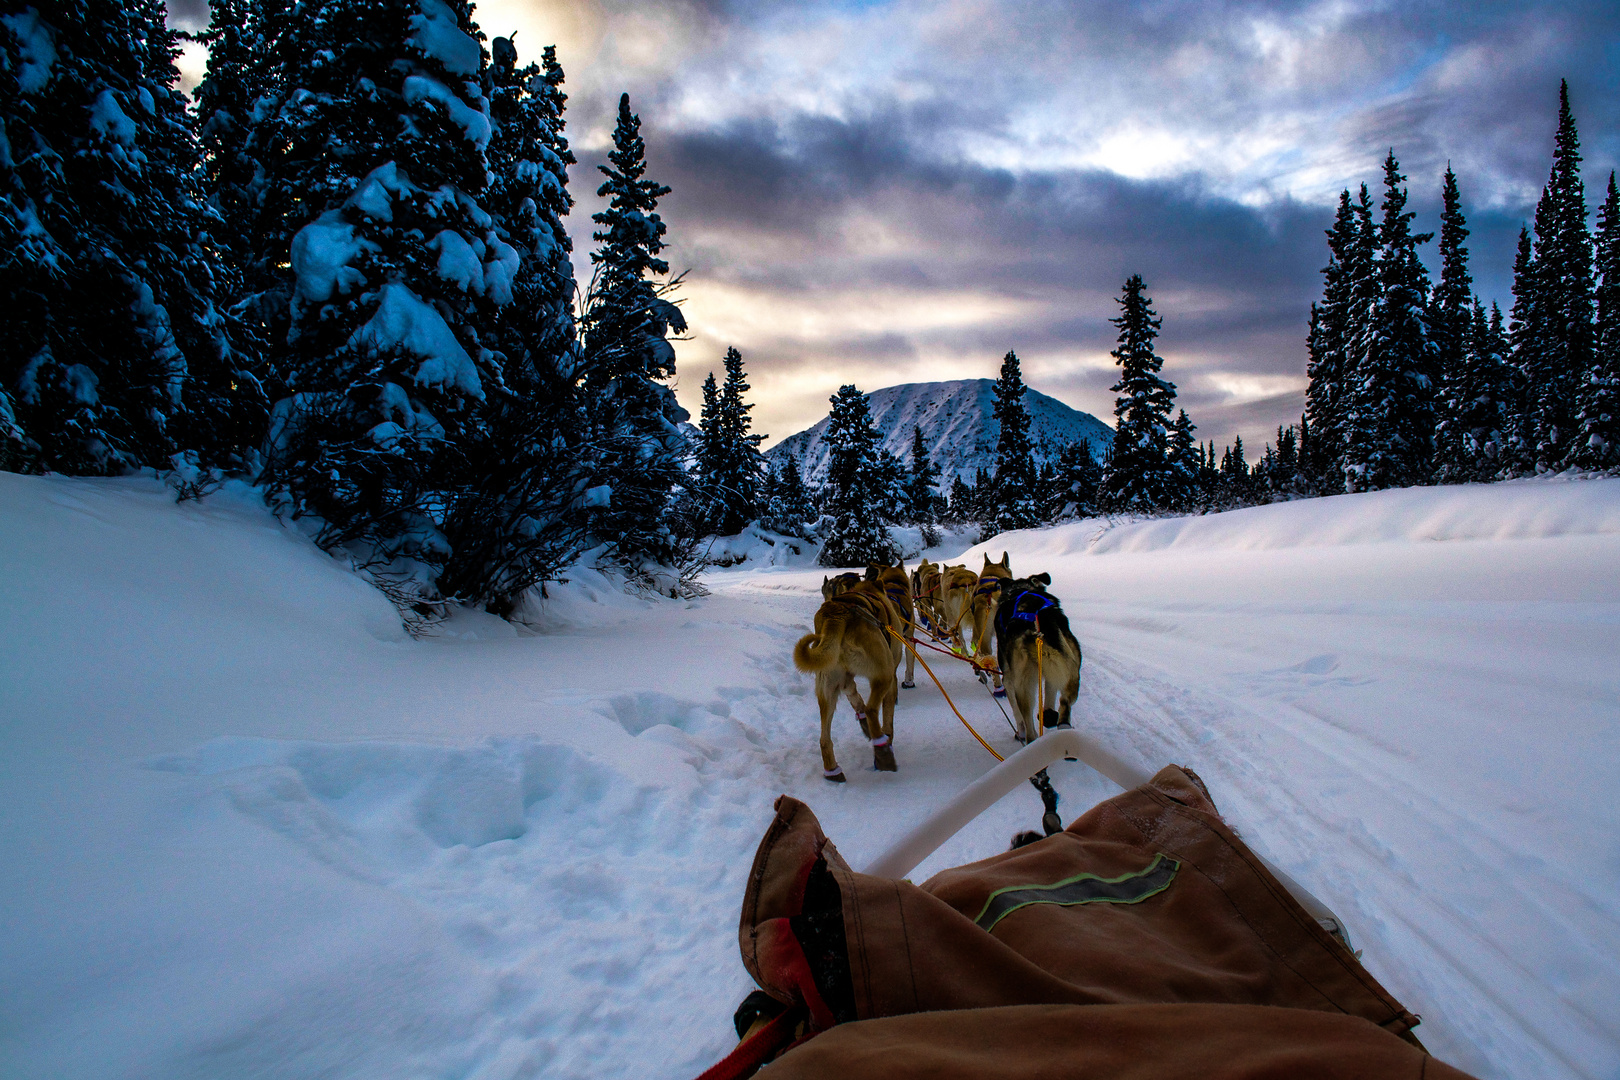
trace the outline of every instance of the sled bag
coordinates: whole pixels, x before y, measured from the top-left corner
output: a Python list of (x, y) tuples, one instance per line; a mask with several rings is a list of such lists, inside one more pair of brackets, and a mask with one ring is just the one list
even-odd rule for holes
[(1455, 1078), (1464, 1075), (1428, 1057), (1409, 1030), (1418, 1023), (1340, 943), (1312, 919), (1224, 822), (1196, 775), (1170, 765), (1144, 785), (1095, 806), (1063, 832), (979, 862), (942, 872), (921, 885), (858, 874), (848, 867), (805, 804), (784, 795), (755, 857), (744, 900), (739, 939), (745, 965), (760, 987), (783, 1005), (806, 1012), (811, 1033), (766, 1070), (776, 1079), (837, 1074), (839, 1080), (885, 1077), (1142, 1077), (1197, 1073), (1209, 1080), (1290, 1076)]

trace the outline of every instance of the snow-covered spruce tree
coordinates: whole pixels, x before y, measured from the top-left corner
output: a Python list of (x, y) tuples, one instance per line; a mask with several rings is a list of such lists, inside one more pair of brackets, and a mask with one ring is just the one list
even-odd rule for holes
[(1415, 252), (1418, 245), (1432, 239), (1432, 234), (1413, 234), (1410, 227), (1413, 214), (1405, 210), (1407, 191), (1399, 185), (1405, 179), (1391, 150), (1384, 163), (1385, 184), (1375, 266), (1378, 291), (1368, 309), (1366, 323), (1355, 349), (1355, 379), (1346, 414), (1345, 483), (1350, 492), (1426, 483), (1432, 474), (1435, 390), (1430, 381), (1434, 348), (1427, 317), (1428, 274)]
[(1168, 459), (1169, 417), (1175, 401), (1175, 386), (1159, 377), (1162, 361), (1152, 346), (1162, 322), (1153, 311), (1140, 275), (1132, 275), (1126, 282), (1120, 299), (1121, 315), (1110, 320), (1119, 330), (1118, 345), (1111, 353), (1120, 368), (1119, 380), (1111, 389), (1118, 394), (1115, 411), (1116, 423), (1111, 459), (1103, 483), (1103, 499), (1110, 509), (1129, 512), (1152, 512), (1169, 506), (1176, 493), (1176, 473)]
[(1320, 458), (1312, 463), (1324, 477), (1342, 473), (1343, 400), (1349, 381), (1349, 324), (1354, 298), (1353, 261), (1358, 239), (1357, 219), (1347, 191), (1342, 192), (1333, 228), (1327, 231), (1330, 254), (1328, 265), (1323, 268), (1324, 286), (1322, 301), (1312, 304), (1308, 340), (1307, 387), (1307, 410), (1322, 435)]
[(290, 393), (273, 410), (263, 483), (293, 515), (317, 520), (319, 543), (414, 580), (403, 587), (425, 601), (436, 598), (435, 578), (450, 554), (443, 527), (461, 473), (459, 457), (488, 421), (489, 392), (503, 384), (498, 358), (480, 337), (493, 308), (509, 303), (521, 256), (499, 237), (481, 200), (487, 184), (489, 119), (478, 79), (483, 55), (466, 7), (433, 0), (335, 0), (307, 10), (278, 120), (307, 188), (303, 197), (319, 214), (292, 237), (288, 253), (293, 279), (290, 326), (279, 365)]
[(931, 459), (919, 426), (914, 424), (908, 485), (908, 503), (909, 521), (920, 524), (933, 523), (939, 517), (941, 499), (934, 491), (934, 486), (941, 473), (941, 467)]
[(1462, 435), (1454, 422), (1456, 414), (1447, 407), (1451, 397), (1449, 387), (1462, 379), (1466, 362), (1465, 353), (1475, 308), (1465, 240), (1469, 234), (1460, 203), (1460, 196), (1455, 175), (1448, 163), (1442, 187), (1443, 208), (1439, 238), (1440, 275), (1430, 296), (1428, 315), (1434, 346), (1435, 370), (1429, 375), (1437, 393), (1434, 465), (1436, 481), (1447, 482), (1456, 474), (1451, 465), (1459, 460), (1458, 443)]
[(1575, 462), (1589, 468), (1611, 469), (1620, 466), (1620, 193), (1616, 186), (1615, 174), (1611, 171), (1606, 196), (1598, 211), (1596, 237), (1596, 270), (1600, 281), (1595, 290), (1596, 311), (1593, 361), (1589, 375), (1579, 388), (1579, 431)]
[(1567, 84), (1561, 84), (1554, 162), (1535, 213), (1533, 258), (1530, 265), (1534, 298), (1515, 343), (1514, 361), (1521, 371), (1526, 394), (1525, 411), (1527, 446), (1535, 471), (1555, 470), (1569, 464), (1575, 453), (1577, 397), (1581, 383), (1590, 372), (1593, 358), (1593, 254), (1580, 166), (1579, 140), (1568, 99)]
[(801, 536), (807, 535), (806, 525), (819, 517), (815, 498), (805, 485), (797, 460), (790, 455), (786, 455), (778, 468), (774, 470), (771, 497), (765, 509), (765, 519), (768, 526), (779, 532)]
[(718, 502), (717, 530), (724, 535), (739, 533), (745, 524), (758, 516), (760, 479), (764, 464), (758, 447), (764, 436), (752, 432), (751, 405), (744, 397), (749, 389), (741, 355), (735, 348), (729, 348), (723, 361), (726, 374), (717, 402), (716, 442), (712, 470), (706, 479)]
[(1512, 371), (1512, 425), (1514, 454), (1508, 470), (1513, 476), (1535, 472), (1534, 402), (1527, 372), (1537, 366), (1534, 357), (1544, 336), (1541, 326), (1544, 316), (1530, 230), (1522, 225), (1517, 244), (1513, 272), (1512, 294), (1514, 298), (1507, 325), (1507, 338), (1510, 348), (1510, 364)]
[(612, 555), (633, 572), (649, 563), (666, 565), (682, 559), (683, 546), (665, 512), (673, 492), (684, 480), (685, 438), (677, 425), (689, 418), (666, 383), (675, 371), (675, 354), (667, 336), (686, 331), (686, 321), (676, 306), (663, 297), (672, 285), (659, 285), (648, 278), (669, 274), (668, 263), (660, 258), (667, 227), (656, 212), (658, 200), (672, 189), (645, 178), (645, 146), (627, 94), (621, 96), (609, 166), (600, 167), (606, 178), (596, 194), (610, 198), (609, 207), (592, 218), (601, 227), (592, 234), (600, 246), (590, 255), (596, 270), (580, 321), (583, 346), (581, 391), (598, 490), (611, 492), (592, 520), (595, 534), (611, 544)]
[(954, 474), (950, 484), (944, 520), (949, 523), (959, 525), (976, 520), (972, 514), (973, 490), (959, 474)]
[(1185, 511), (1195, 506), (1197, 495), (1197, 475), (1200, 464), (1198, 445), (1194, 438), (1195, 426), (1183, 408), (1178, 414), (1169, 431), (1167, 441), (1167, 459), (1173, 473), (1173, 484), (1167, 508)]
[(715, 374), (711, 370), (702, 384), (698, 429), (694, 442), (692, 467), (686, 486), (686, 499), (681, 511), (688, 519), (686, 529), (696, 535), (703, 535), (715, 530), (720, 514), (720, 496), (712, 481), (718, 465), (720, 442), (719, 424), (720, 390)]
[(1102, 469), (1097, 461), (1089, 440), (1082, 439), (1064, 447), (1059, 456), (1060, 481), (1064, 489), (1064, 505), (1060, 512), (1065, 515), (1080, 518), (1094, 516), (1099, 512), (1098, 495), (1102, 479)]
[(1029, 437), (1029, 416), (1024, 401), (1025, 391), (1020, 364), (1015, 352), (1009, 351), (1004, 357), (994, 391), (993, 414), (999, 428), (993, 485), (992, 529), (997, 532), (1029, 528), (1040, 523), (1037, 501), (1037, 473)]
[(511, 284), (511, 300), (486, 312), (481, 338), (495, 356), (505, 379), (486, 384), (486, 422), (464, 432), (444, 526), (452, 551), (440, 582), (445, 592), (506, 615), (533, 586), (555, 578), (585, 545), (586, 493), (593, 485), (583, 460), (582, 425), (574, 381), (579, 362), (573, 304), (575, 286), (568, 238), (562, 220), (572, 206), (566, 167), (575, 162), (564, 133), (563, 73), (550, 46), (543, 51), (543, 65), (518, 66), (517, 50), (509, 37), (492, 41), (492, 62), (483, 73), (492, 130), (486, 153), (491, 181), (481, 201), (490, 213), (497, 237), (521, 258)]
[(0, 20), (0, 99), (5, 137), (0, 170), (0, 275), (9, 304), (0, 335), (0, 419), (12, 465), (83, 474), (114, 474), (138, 466), (169, 468), (176, 451), (214, 463), (239, 463), (242, 429), (263, 428), (252, 357), (242, 352), (219, 305), (219, 257), (199, 185), (199, 152), (183, 99), (175, 88), (177, 44), (155, 0), (121, 4), (97, 0), (77, 0), (15, 10)]
[(826, 490), (826, 510), (832, 517), (819, 558), (820, 565), (830, 567), (864, 566), (873, 562), (893, 562), (896, 554), (887, 529), (883, 510), (889, 494), (877, 433), (873, 430), (868, 397), (847, 383), (832, 395), (828, 426), (824, 437), (830, 451)]
[(1455, 441), (1449, 439), (1448, 479), (1458, 482), (1500, 479), (1516, 454), (1514, 411), (1517, 396), (1513, 388), (1513, 372), (1507, 362), (1508, 344), (1500, 310), (1493, 301), (1489, 318), (1476, 299), (1465, 344), (1462, 376), (1445, 387), (1442, 408), (1446, 421), (1456, 433)]

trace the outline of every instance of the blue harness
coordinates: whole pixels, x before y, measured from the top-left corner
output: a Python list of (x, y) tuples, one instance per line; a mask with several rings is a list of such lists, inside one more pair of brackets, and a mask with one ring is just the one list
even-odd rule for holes
[[(1009, 619), (1019, 619), (1036, 624), (1038, 633), (1038, 616), (1041, 611), (1058, 607), (1057, 602), (1045, 594), (1031, 590), (1024, 590), (998, 611), (998, 621), (1004, 630)], [(1039, 602), (1039, 606), (1029, 611), (1019, 610), (1019, 605), (1025, 597), (1035, 597)]]

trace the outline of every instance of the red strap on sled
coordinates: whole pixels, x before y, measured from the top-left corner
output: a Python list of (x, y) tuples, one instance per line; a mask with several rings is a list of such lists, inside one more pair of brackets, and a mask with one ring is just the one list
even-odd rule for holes
[[(798, 1006), (784, 1011), (748, 1038), (739, 1043), (729, 1055), (700, 1075), (697, 1080), (746, 1080), (790, 1042), (797, 1024), (806, 1018), (804, 1006)], [(813, 1032), (804, 1038), (812, 1037)]]

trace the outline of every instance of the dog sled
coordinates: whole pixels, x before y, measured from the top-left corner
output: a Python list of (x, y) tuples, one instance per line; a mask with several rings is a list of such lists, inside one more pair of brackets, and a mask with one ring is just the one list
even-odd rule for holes
[[(700, 1080), (741, 1080), (763, 1067), (771, 1080), (911, 1078), (1141, 1078), (1198, 1075), (1224, 1080), (1403, 1077), (1456, 1080), (1466, 1075), (1429, 1056), (1411, 1030), (1419, 1023), (1360, 963), (1342, 920), (1298, 883), (1251, 850), (1225, 822), (1199, 776), (1173, 764), (1148, 777), (1081, 732), (1049, 731), (982, 777), (858, 872), (846, 863), (807, 805), (783, 795), (758, 849), (743, 899), (739, 936), (743, 963), (759, 987), (737, 1010), (738, 1046)], [(1125, 789), (1061, 828), (1048, 796), (1045, 837), (914, 885), (904, 876), (978, 814), (1061, 757), (1083, 761)]]

